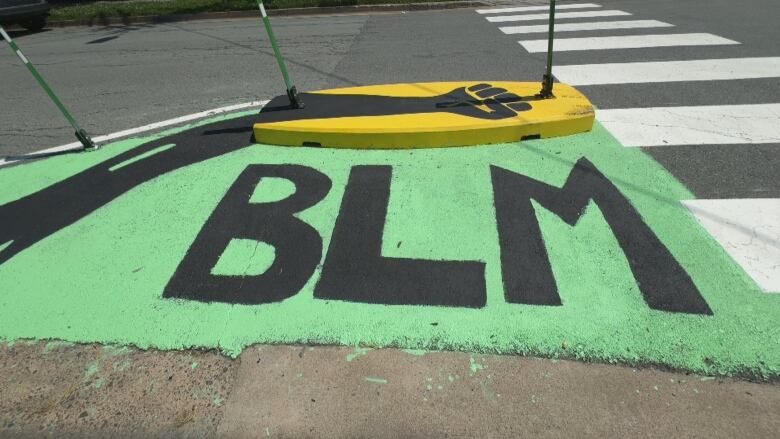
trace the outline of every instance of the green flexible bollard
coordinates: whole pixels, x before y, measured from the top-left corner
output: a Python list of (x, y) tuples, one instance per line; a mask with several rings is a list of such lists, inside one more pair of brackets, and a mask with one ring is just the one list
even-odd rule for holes
[(28, 69), (53, 102), (62, 113), (74, 129), (76, 137), (83, 146), (85, 150), (95, 150), (97, 146), (85, 130), (80, 127), (76, 121), (68, 111), (60, 100), (48, 85), (34, 66), (27, 58), (16, 44), (7, 33), (1, 25), (0, 27), (0, 34)]
[(276, 59), (283, 76), (286, 87), (288, 97), (293, 108), (303, 108), (304, 106), (297, 93), (296, 87), (292, 84), (283, 58), (280, 51), (267, 14), (263, 4), (262, 0), (257, 0), (257, 3), (261, 12), (262, 18), (274, 52)]
[(542, 89), (539, 94), (540, 97), (544, 99), (553, 98), (553, 77), (552, 73), (553, 53), (554, 31), (555, 5), (555, 0), (550, 0), (549, 18), (548, 41), (548, 45), (546, 65), (546, 72), (543, 76)]

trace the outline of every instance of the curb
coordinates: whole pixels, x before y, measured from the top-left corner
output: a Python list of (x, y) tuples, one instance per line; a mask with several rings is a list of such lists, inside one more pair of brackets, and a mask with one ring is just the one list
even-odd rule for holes
[[(442, 2), (435, 2), (400, 4), (385, 4), (301, 8), (279, 9), (268, 10), (269, 16), (294, 16), (344, 14), (355, 14), (375, 12), (411, 11), (440, 10), (489, 6), (490, 4), (483, 1), (444, 1)], [(158, 23), (218, 19), (258, 17), (258, 11), (253, 9), (242, 11), (210, 12), (187, 14), (174, 14), (158, 16), (112, 17), (106, 17), (87, 19), (51, 21), (47, 23), (47, 27), (56, 28), (78, 26), (92, 26), (123, 25), (147, 23)]]

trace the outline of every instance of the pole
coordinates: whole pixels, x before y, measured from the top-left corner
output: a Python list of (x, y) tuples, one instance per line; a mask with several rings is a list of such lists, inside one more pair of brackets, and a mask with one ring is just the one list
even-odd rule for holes
[(29, 61), (16, 44), (6, 32), (2, 26), (0, 26), (0, 33), (5, 41), (6, 41), (30, 72), (68, 121), (75, 131), (75, 135), (85, 148), (83, 149), (96, 149), (97, 146), (86, 132), (78, 124), (68, 111), (64, 105), (45, 81), (31, 62)]
[(552, 73), (553, 53), (554, 28), (555, 6), (555, 0), (550, 0), (549, 17), (548, 43), (546, 72), (543, 76), (542, 89), (540, 93), (540, 96), (545, 99), (554, 97), (553, 92), (553, 77)]
[(265, 28), (269, 37), (275, 56), (283, 77), (285, 84), (288, 97), (293, 108), (302, 108), (305, 106), (298, 96), (297, 91), (290, 78), (284, 60), (282, 56), (265, 9), (262, 0), (256, 0), (260, 9)]

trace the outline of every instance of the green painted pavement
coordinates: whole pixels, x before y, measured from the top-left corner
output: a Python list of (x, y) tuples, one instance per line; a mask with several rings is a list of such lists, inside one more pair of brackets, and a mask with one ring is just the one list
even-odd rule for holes
[[(10, 341), (25, 338), (125, 344), (166, 349), (217, 348), (233, 356), (252, 343), (314, 343), (525, 354), (635, 364), (656, 364), (710, 374), (738, 374), (767, 378), (780, 376), (780, 297), (764, 294), (678, 202), (694, 196), (640, 149), (624, 148), (598, 124), (592, 133), (570, 137), (482, 147), (404, 151), (360, 151), (252, 146), (165, 174), (134, 189), (81, 220), (21, 252), (0, 266), (0, 338)], [(299, 164), (319, 169), (334, 182), (326, 199), (297, 216), (320, 231), (326, 253), (351, 165), (388, 164), (393, 166), (391, 193), (383, 241), (383, 256), (445, 260), (478, 260), (486, 262), (487, 306), (477, 309), (418, 306), (388, 306), (313, 299), (313, 292), (321, 266), (299, 293), (283, 302), (252, 306), (165, 299), (161, 293), (206, 220), (236, 178), (248, 164)], [(586, 157), (620, 189), (693, 280), (714, 313), (710, 316), (652, 311), (643, 300), (624, 255), (598, 207), (592, 203), (574, 228), (558, 217), (535, 204), (563, 305), (556, 307), (511, 304), (504, 301), (490, 169), (492, 164), (561, 187), (579, 158)], [(63, 156), (0, 170), (0, 204), (25, 196), (151, 139), (124, 140), (95, 152)], [(244, 240), (233, 240), (211, 273), (241, 275), (262, 272), (273, 259), (273, 247)], [(285, 181), (260, 182), (252, 200), (279, 200), (293, 191)]]

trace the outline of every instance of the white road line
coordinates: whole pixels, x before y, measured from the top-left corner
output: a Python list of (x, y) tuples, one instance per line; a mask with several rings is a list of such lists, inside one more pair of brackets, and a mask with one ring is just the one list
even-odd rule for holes
[[(555, 17), (557, 23), (557, 19), (582, 18), (598, 17), (621, 16), (627, 16), (632, 14), (627, 12), (618, 10), (601, 10), (599, 11), (571, 12), (556, 13)], [(486, 17), (487, 21), (492, 22), (504, 22), (521, 21), (542, 20), (546, 20), (549, 18), (549, 14), (545, 13), (539, 14), (510, 15), (506, 16), (494, 16)]]
[[(549, 11), (549, 5), (540, 5), (538, 6), (528, 6), (516, 7), (502, 8), (478, 9), (475, 11), (480, 14), (499, 14), (520, 12), (541, 11)], [(581, 3), (577, 4), (569, 4), (557, 5), (555, 9), (556, 11), (560, 10), (573, 9), (598, 8), (602, 5), (591, 3)]]
[(749, 144), (764, 143), (780, 143), (780, 103), (773, 104), (760, 104), (709, 106), (664, 107), (617, 109), (601, 109), (597, 111), (597, 119), (626, 147), (642, 147), (676, 145)]
[[(624, 36), (591, 37), (581, 38), (560, 38), (555, 41), (555, 52), (570, 51), (603, 50), (614, 49), (689, 46), (722, 45), (732, 45), (741, 43), (715, 35), (706, 33), (689, 33), (685, 34), (630, 35)], [(530, 53), (546, 52), (548, 42), (546, 39), (518, 41)]]
[[(564, 23), (556, 24), (555, 28), (555, 32), (579, 31), (600, 30), (648, 28), (673, 27), (675, 25), (655, 20), (625, 20), (623, 21), (589, 22), (569, 23)], [(546, 33), (549, 28), (547, 24), (542, 25), (508, 26), (499, 28), (504, 34), (511, 34)]]
[(682, 202), (693, 214), (699, 222), (758, 285), (766, 293), (780, 293), (780, 221), (780, 199), (715, 199), (687, 200)]
[(675, 61), (591, 64), (556, 66), (555, 71), (555, 76), (559, 81), (574, 85), (588, 85), (698, 81), (727, 80), (780, 77), (780, 57), (759, 57), (755, 58), (739, 58)]
[[(117, 139), (157, 129), (181, 124), (208, 117), (240, 110), (257, 107), (261, 107), (268, 103), (268, 100), (263, 100), (221, 107), (201, 112), (191, 114), (122, 131), (100, 136), (94, 137), (93, 140), (98, 143)], [(46, 149), (16, 157), (0, 159), (0, 166), (11, 164), (25, 159), (25, 157), (31, 158), (37, 155), (62, 152), (81, 149), (82, 145), (78, 142), (70, 143)]]

